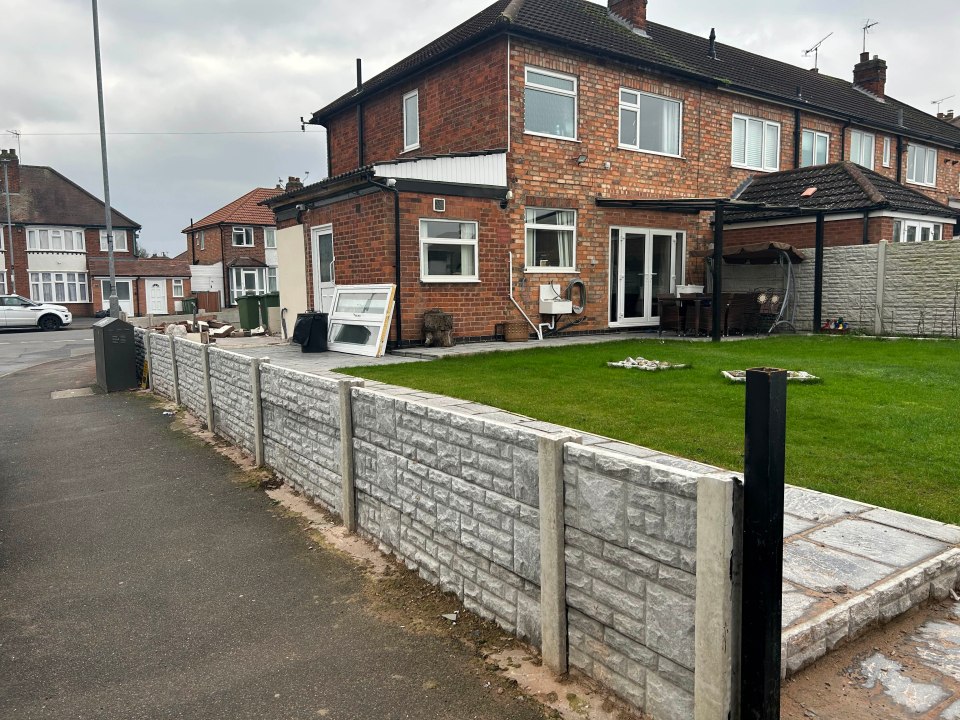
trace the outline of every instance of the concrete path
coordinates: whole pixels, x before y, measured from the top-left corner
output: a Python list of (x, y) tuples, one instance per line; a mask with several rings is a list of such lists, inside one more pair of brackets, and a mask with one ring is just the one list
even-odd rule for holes
[(51, 399), (53, 391), (89, 386), (94, 380), (91, 361), (48, 364), (1, 380), (0, 508), (0, 718), (103, 719), (176, 718), (305, 720), (309, 718), (541, 718), (533, 702), (517, 700), (517, 691), (497, 695), (498, 683), (459, 642), (403, 628), (405, 621), (371, 611), (363, 573), (341, 555), (314, 546), (295, 520), (280, 514), (264, 494), (237, 484), (238, 468), (202, 443), (168, 428), (170, 423), (146, 396), (125, 394)]

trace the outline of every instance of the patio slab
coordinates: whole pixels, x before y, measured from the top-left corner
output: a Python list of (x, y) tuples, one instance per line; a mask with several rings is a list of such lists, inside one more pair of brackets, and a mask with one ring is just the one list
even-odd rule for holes
[(818, 545), (802, 540), (786, 543), (784, 550), (784, 577), (799, 587), (823, 593), (842, 593), (849, 589), (862, 590), (877, 583), (890, 575), (895, 568), (872, 560)]
[(883, 564), (907, 567), (918, 563), (948, 548), (944, 543), (912, 533), (881, 525), (862, 519), (848, 519), (810, 533), (807, 537), (826, 546), (864, 557), (882, 559)]

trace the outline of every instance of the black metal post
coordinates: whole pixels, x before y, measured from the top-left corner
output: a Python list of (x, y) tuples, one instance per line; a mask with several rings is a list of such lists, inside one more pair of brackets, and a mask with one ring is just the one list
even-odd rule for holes
[(711, 338), (713, 342), (720, 342), (722, 335), (721, 319), (722, 315), (721, 300), (722, 282), (723, 243), (724, 209), (723, 204), (717, 203), (715, 214), (713, 261), (712, 316), (712, 327)]
[(786, 371), (768, 368), (747, 370), (745, 414), (745, 439), (741, 657), (741, 719), (746, 720), (778, 720), (780, 716), (780, 690), (782, 593), (785, 434), (786, 422)]
[(824, 261), (824, 226), (825, 220), (824, 213), (818, 212), (816, 216), (816, 225), (814, 283), (813, 316), (813, 332), (819, 334), (822, 324), (823, 267)]

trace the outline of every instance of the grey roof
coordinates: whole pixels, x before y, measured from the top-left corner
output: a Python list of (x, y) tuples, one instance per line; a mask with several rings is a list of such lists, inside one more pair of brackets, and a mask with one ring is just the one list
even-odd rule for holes
[(783, 103), (837, 116), (871, 127), (960, 148), (960, 128), (888, 96), (882, 101), (846, 81), (775, 60), (717, 42), (716, 60), (709, 53), (708, 27), (704, 27), (703, 37), (648, 21), (646, 37), (633, 31), (601, 5), (582, 0), (500, 0), (457, 27), (365, 83), (360, 93), (353, 90), (312, 115), (312, 122), (321, 124), (334, 114), (424, 68), (477, 43), (500, 34), (509, 33), (557, 43), (604, 57), (693, 79), (718, 87), (746, 92)]
[[(106, 222), (104, 202), (50, 167), (22, 165), (18, 168), (20, 172), (20, 192), (10, 194), (12, 222), (19, 224), (76, 226), (81, 227), (105, 227)], [(114, 209), (112, 209), (112, 222), (115, 227), (139, 229), (140, 224)], [(7, 222), (5, 202), (0, 202), (0, 220)]]
[[(801, 206), (804, 210), (834, 213), (886, 209), (923, 215), (955, 218), (960, 216), (959, 212), (889, 178), (850, 162), (828, 164), (756, 176), (737, 196), (737, 200), (781, 206)], [(732, 210), (725, 217), (725, 223), (747, 222), (786, 217), (792, 214), (778, 211), (740, 211)], [(818, 190), (809, 198), (801, 198), (802, 193), (813, 186)]]

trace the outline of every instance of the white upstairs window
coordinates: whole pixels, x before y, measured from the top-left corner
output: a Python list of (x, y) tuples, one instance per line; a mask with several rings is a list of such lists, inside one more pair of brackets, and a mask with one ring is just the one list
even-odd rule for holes
[(891, 138), (887, 136), (883, 137), (883, 144), (882, 163), (884, 167), (891, 167)]
[(754, 170), (773, 172), (779, 170), (780, 144), (780, 123), (734, 114), (732, 124), (732, 166)]
[(27, 249), (33, 251), (85, 252), (84, 232), (82, 229), (55, 227), (45, 228), (27, 228)]
[[(113, 230), (114, 248), (114, 252), (128, 252), (127, 235), (127, 230)], [(100, 230), (100, 250), (107, 253), (108, 250), (107, 238), (105, 230)]]
[(910, 144), (908, 148), (907, 167), (907, 181), (915, 184), (929, 186), (936, 186), (937, 149), (918, 145)]
[(419, 107), (419, 95), (417, 89), (403, 96), (404, 152), (416, 149), (420, 147)]
[(276, 232), (276, 227), (268, 227), (264, 229), (264, 241), (266, 249), (277, 249)]
[(849, 160), (871, 170), (874, 170), (875, 142), (875, 137), (873, 134), (864, 132), (859, 130), (851, 130), (850, 141)]
[(675, 100), (628, 89), (620, 89), (620, 146), (624, 148), (667, 155), (679, 156), (681, 144), (681, 103)]
[(524, 95), (525, 119), (525, 132), (536, 135), (575, 140), (577, 136), (577, 79), (571, 76), (527, 66), (525, 73), (525, 91)]
[(817, 165), (824, 165), (828, 163), (829, 153), (829, 135), (825, 133), (809, 130), (803, 130), (802, 134), (801, 151), (801, 167), (807, 167)]
[(232, 245), (240, 247), (254, 247), (254, 231), (252, 227), (241, 227), (237, 226), (232, 228)]

